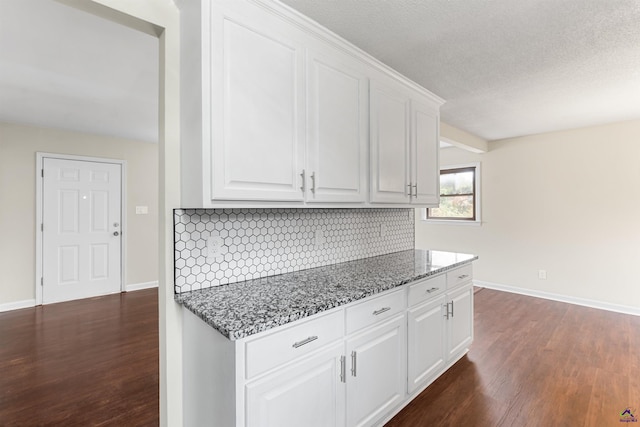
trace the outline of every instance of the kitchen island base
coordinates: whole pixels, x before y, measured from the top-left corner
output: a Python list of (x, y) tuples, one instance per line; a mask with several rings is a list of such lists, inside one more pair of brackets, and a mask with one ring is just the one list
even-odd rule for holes
[(183, 309), (183, 350), (184, 426), (369, 426), (380, 425), (389, 420), (450, 367), (466, 354), (473, 338), (473, 292), (471, 263), (467, 262), (392, 289), (248, 336), (234, 340), (228, 338), (187, 309)]

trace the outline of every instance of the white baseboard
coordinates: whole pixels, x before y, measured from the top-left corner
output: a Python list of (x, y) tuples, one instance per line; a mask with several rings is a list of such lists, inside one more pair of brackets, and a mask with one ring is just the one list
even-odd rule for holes
[[(36, 306), (36, 299), (30, 299), (28, 300), (17, 301), (6, 303), (0, 304), (0, 312), (4, 312), (9, 311), (26, 308), (31, 308)], [(125, 287), (125, 291), (128, 292), (158, 287), (158, 281), (147, 282), (127, 285)]]
[(148, 282), (133, 284), (125, 285), (125, 292), (135, 291), (140, 290), (152, 288), (157, 288), (158, 286), (158, 281), (150, 281), (152, 282)]
[(484, 281), (474, 280), (473, 282), (475, 286), (529, 296), (588, 307), (626, 314), (640, 316), (640, 308), (587, 299), (546, 292), (493, 283)]
[(35, 299), (28, 299), (30, 300), (25, 300), (6, 303), (0, 304), (0, 312), (4, 312), (9, 311), (26, 308), (30, 308), (35, 307), (36, 303)]

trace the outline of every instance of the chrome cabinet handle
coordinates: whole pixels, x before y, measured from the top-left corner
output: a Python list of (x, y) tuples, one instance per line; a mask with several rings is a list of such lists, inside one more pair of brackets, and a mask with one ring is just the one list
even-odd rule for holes
[(465, 275), (458, 276), (458, 279), (464, 279), (470, 276), (467, 274), (463, 274)]
[(318, 336), (311, 336), (299, 342), (295, 342), (292, 346), (294, 348), (298, 348), (307, 344), (318, 339)]
[(306, 187), (306, 181), (305, 174), (305, 170), (303, 169), (301, 174), (300, 175), (302, 179), (302, 185), (301, 185), (300, 189), (304, 194)]
[(411, 187), (414, 187), (415, 192), (414, 193), (414, 197), (416, 197), (417, 199), (418, 195), (418, 186), (419, 185), (415, 184)]
[(436, 291), (439, 290), (439, 287), (433, 287), (431, 288), (426, 290), (426, 293), (431, 293)]
[(411, 197), (412, 196), (411, 187), (412, 189), (412, 184), (408, 184), (407, 187), (408, 187), (408, 191), (407, 195)]
[(372, 314), (375, 316), (379, 315), (385, 312), (390, 310), (392, 308), (390, 307), (384, 307), (380, 309), (373, 312)]
[(356, 360), (357, 358), (356, 351), (352, 351), (351, 356), (352, 361), (352, 365), (351, 372), (353, 377), (356, 377)]
[(315, 172), (312, 172), (311, 177), (312, 184), (311, 185), (311, 191), (314, 195), (315, 194), (316, 188), (316, 181)]
[(449, 304), (447, 303), (443, 305), (443, 308), (445, 308), (445, 312), (444, 317), (447, 319), (449, 319), (449, 309), (448, 311)]
[(344, 383), (346, 383), (346, 358), (345, 356), (341, 356), (340, 359), (340, 365), (341, 363), (340, 370), (340, 381)]
[[(447, 319), (454, 317), (454, 302), (452, 301), (447, 303), (445, 303), (447, 304), (442, 306), (445, 307), (446, 313), (444, 316)], [(451, 310), (449, 310), (449, 305), (451, 305)]]

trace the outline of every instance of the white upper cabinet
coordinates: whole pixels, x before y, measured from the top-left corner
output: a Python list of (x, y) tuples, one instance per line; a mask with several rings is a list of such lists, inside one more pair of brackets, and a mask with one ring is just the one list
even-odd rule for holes
[(304, 155), (304, 49), (300, 42), (304, 34), (271, 14), (256, 8), (246, 8), (242, 2), (227, 2), (223, 8), (213, 2), (211, 34), (212, 58), (211, 79), (212, 127), (212, 200), (265, 200), (300, 201), (304, 198), (301, 190)]
[(348, 57), (325, 48), (323, 52), (315, 50), (309, 52), (307, 64), (308, 76), (307, 107), (307, 171), (308, 177), (306, 197), (307, 202), (365, 202), (367, 194), (367, 153), (368, 137), (367, 133), (368, 89), (368, 79), (360, 69), (363, 65)]
[(389, 86), (382, 85), (376, 81), (372, 81), (370, 95), (370, 136), (371, 158), (371, 201), (383, 203), (410, 203), (410, 176), (409, 163), (410, 159), (409, 118), (410, 99), (401, 91)]
[(422, 97), (390, 79), (386, 79), (385, 83), (372, 80), (370, 94), (370, 135), (371, 157), (370, 174), (372, 203), (413, 204), (425, 206), (437, 206), (439, 202), (439, 103)]
[[(320, 26), (279, 2), (270, 0), (194, 0), (181, 2), (181, 194), (183, 207), (356, 207), (386, 204), (433, 204), (431, 175), (438, 168), (431, 141), (437, 139), (439, 99)], [(397, 88), (387, 89), (379, 81), (393, 81)], [(423, 98), (430, 100), (413, 107), (414, 101)]]
[(439, 106), (412, 100), (411, 107), (411, 173), (412, 197), (411, 202), (415, 204), (434, 206), (438, 206), (439, 200)]

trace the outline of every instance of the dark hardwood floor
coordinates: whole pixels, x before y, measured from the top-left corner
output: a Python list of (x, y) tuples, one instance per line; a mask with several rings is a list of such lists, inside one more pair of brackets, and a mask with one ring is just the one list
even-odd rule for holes
[[(475, 294), (475, 341), (469, 353), (388, 423), (388, 427), (409, 426), (620, 426), (620, 412), (628, 407), (640, 413), (640, 318), (518, 295), (484, 289)], [(158, 424), (158, 354), (157, 291), (147, 290), (118, 295), (0, 313), (0, 426), (142, 426)]]
[(157, 290), (153, 289), (0, 313), (0, 426), (157, 426), (159, 421), (158, 332)]
[(387, 427), (414, 426), (581, 426), (605, 427), (637, 424), (621, 423), (621, 412), (630, 407), (636, 417), (640, 417), (640, 317), (616, 313), (507, 293), (484, 289), (475, 294), (475, 340), (468, 354), (442, 376), (387, 424)]

